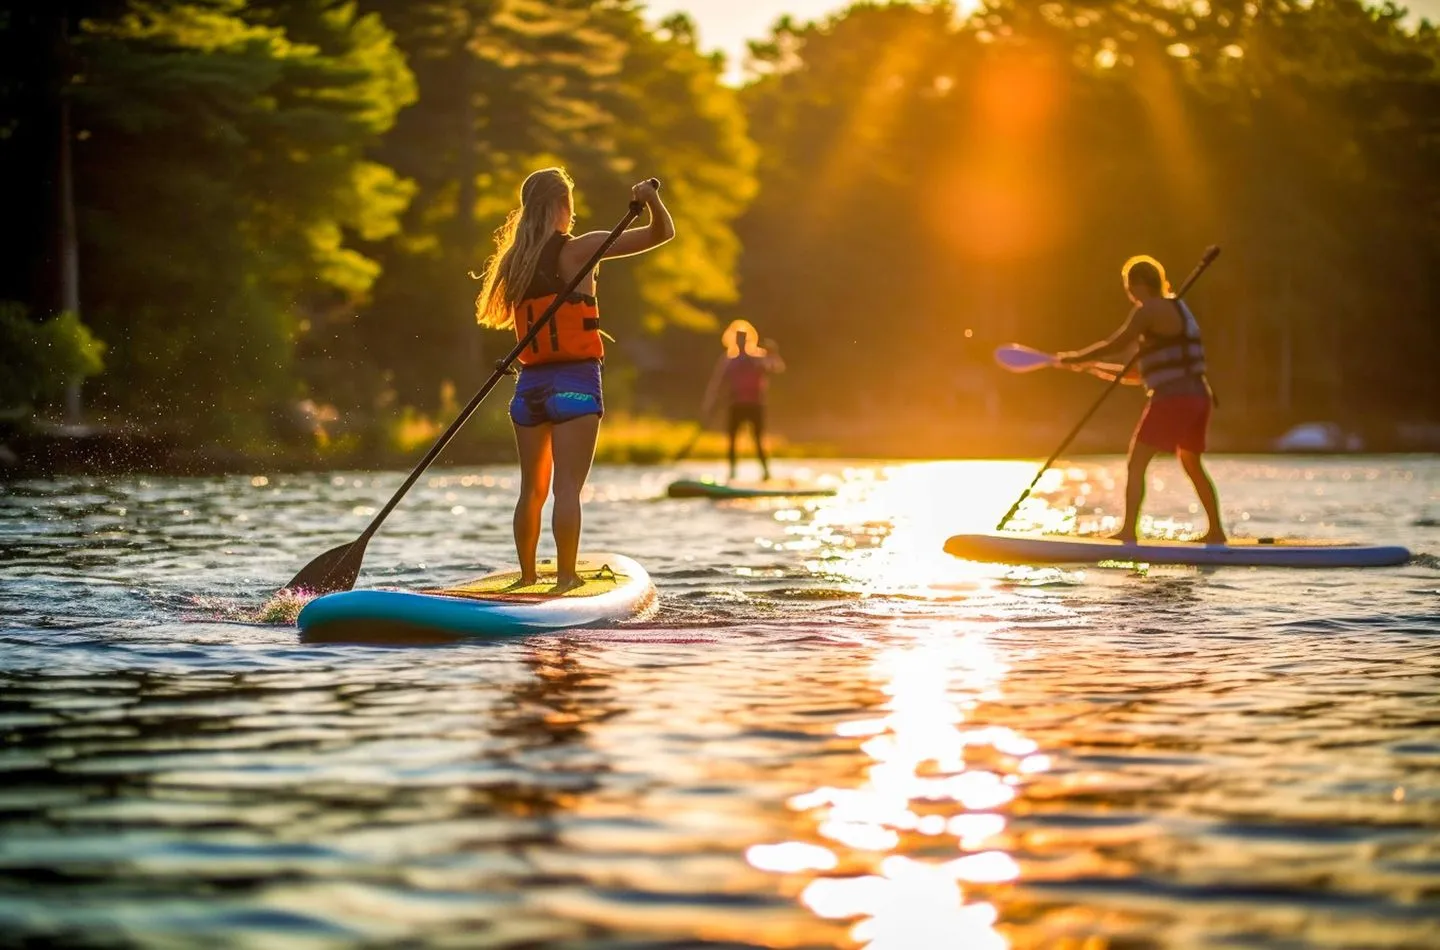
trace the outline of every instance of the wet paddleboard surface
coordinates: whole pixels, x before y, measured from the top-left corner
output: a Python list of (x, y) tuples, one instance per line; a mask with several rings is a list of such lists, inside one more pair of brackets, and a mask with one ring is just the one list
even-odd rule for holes
[(1140, 543), (1125, 543), (1115, 539), (997, 532), (951, 536), (945, 543), (945, 552), (964, 559), (999, 563), (1036, 565), (1117, 562), (1206, 566), (1210, 565), (1337, 568), (1392, 566), (1405, 563), (1411, 556), (1409, 549), (1394, 545), (1372, 545), (1342, 541), (1279, 538), (1233, 539), (1228, 544), (1212, 545), (1183, 541), (1141, 539)]
[(714, 498), (719, 499), (813, 497), (823, 497), (836, 495), (835, 489), (812, 484), (778, 481), (751, 483), (724, 483), (708, 480), (681, 479), (671, 483), (667, 489), (667, 495), (672, 498)]
[(538, 583), (521, 587), (519, 570), (500, 571), (451, 586), (410, 590), (364, 589), (326, 595), (309, 602), (299, 615), (298, 626), (306, 640), (354, 642), (462, 637), (495, 638), (601, 625), (637, 617), (654, 606), (655, 589), (646, 570), (632, 558), (612, 553), (583, 554), (576, 564), (583, 585), (557, 594), (554, 560), (538, 562)]

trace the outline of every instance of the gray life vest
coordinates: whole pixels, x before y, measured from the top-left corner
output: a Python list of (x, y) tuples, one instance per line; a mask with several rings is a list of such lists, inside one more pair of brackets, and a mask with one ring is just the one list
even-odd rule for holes
[(1182, 331), (1174, 335), (1144, 334), (1139, 352), (1139, 371), (1146, 388), (1152, 395), (1169, 391), (1204, 391), (1206, 370), (1205, 353), (1198, 323), (1183, 301), (1169, 297), (1182, 319)]

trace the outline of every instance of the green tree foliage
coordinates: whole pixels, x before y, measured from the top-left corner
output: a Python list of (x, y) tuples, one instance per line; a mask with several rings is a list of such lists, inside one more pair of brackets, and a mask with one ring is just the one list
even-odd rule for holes
[(606, 268), (602, 306), (608, 328), (622, 343), (612, 349), (611, 368), (622, 367), (641, 347), (639, 334), (669, 325), (708, 325), (710, 308), (736, 299), (732, 265), (738, 248), (731, 224), (753, 192), (753, 154), (737, 95), (720, 83), (720, 64), (696, 50), (692, 30), (680, 19), (657, 31), (646, 26), (634, 3), (595, 4), (581, 0), (366, 0), (394, 30), (420, 85), (420, 102), (404, 112), (375, 155), (420, 186), (400, 236), (376, 251), (385, 268), (372, 307), (332, 333), (326, 349), (332, 357), (381, 369), (407, 401), (434, 398), (441, 380), (477, 382), (511, 343), (504, 335), (479, 331), (471, 316), (478, 284), (466, 275), (480, 270), (491, 249), (491, 234), (514, 204), (524, 175), (546, 164), (563, 163), (577, 180), (579, 229), (608, 229), (627, 205), (630, 185), (643, 176), (660, 175), (684, 240), (638, 262)]
[[(1116, 272), (1124, 256), (1143, 251), (1159, 254), (1180, 278), (1206, 244), (1221, 243), (1227, 254), (1197, 294), (1197, 307), (1210, 330), (1215, 376), (1234, 406), (1283, 412), (1415, 415), (1440, 402), (1435, 374), (1394, 372), (1423, 352), (1427, 363), (1440, 355), (1437, 288), (1437, 162), (1440, 73), (1435, 30), (1407, 28), (1400, 11), (1343, 1), (1179, 4), (1141, 1), (1029, 3), (1013, 0), (966, 19), (948, 5), (859, 4), (821, 24), (779, 23), (767, 43), (756, 44), (746, 105), (760, 153), (760, 197), (740, 223), (744, 307), (763, 329), (786, 340), (800, 405), (885, 409), (892, 419), (929, 402), (967, 365), (980, 375), (992, 345), (1014, 339), (1056, 348), (1085, 342), (1115, 326), (1125, 308)], [(1075, 379), (1026, 382), (1035, 413), (1052, 413)]]
[(0, 302), (0, 352), (3, 356), (4, 373), (0, 373), (0, 411), (30, 406), (59, 398), (70, 381), (93, 377), (102, 371), (105, 345), (95, 337), (73, 312), (66, 312), (43, 322), (32, 320), (24, 305), (13, 302)]
[(111, 370), (103, 379), (103, 398), (137, 415), (188, 425), (202, 423), (218, 434), (262, 435), (274, 410), (299, 388), (291, 367), (294, 337), (314, 315), (359, 304), (379, 274), (378, 264), (354, 246), (392, 234), (412, 189), (390, 169), (365, 158), (365, 150), (414, 96), (412, 80), (380, 19), (356, 14), (353, 4), (311, 0), (270, 6), (233, 1), (133, 2), (115, 16), (81, 20), (73, 41), (78, 68), (67, 90), (74, 103), (84, 302), (91, 323), (113, 345)]
[[(1227, 251), (1196, 297), (1226, 405), (1246, 413), (1434, 415), (1440, 377), (1423, 369), (1439, 355), (1440, 191), (1440, 36), (1395, 9), (1345, 0), (1052, 0), (995, 0), (971, 18), (949, 3), (860, 3), (818, 24), (782, 20), (753, 52), (750, 83), (732, 90), (684, 16), (649, 24), (636, 0), (59, 0), (8, 6), (0, 15), (0, 150), (12, 228), (24, 245), (0, 275), (0, 299), (23, 300), (37, 319), (57, 314), (59, 102), (69, 102), (78, 190), (83, 317), (110, 349), (90, 392), (130, 418), (176, 422), (216, 436), (267, 437), (278, 408), (302, 396), (365, 415), (446, 412), (442, 391), (468, 392), (510, 343), (473, 325), (474, 280), (524, 175), (543, 164), (564, 163), (578, 180), (580, 228), (610, 228), (636, 179), (658, 174), (677, 218), (679, 241), (602, 273), (613, 401), (685, 411), (712, 356), (716, 316), (744, 315), (784, 343), (790, 372), (778, 391), (793, 420), (834, 410), (842, 423), (916, 418), (975, 381), (994, 386), (990, 347), (1013, 339), (1059, 349), (1106, 332), (1123, 313), (1117, 264), (1138, 250), (1158, 254), (1178, 277), (1210, 242)], [(1058, 374), (1002, 389), (1001, 416), (1053, 417), (1060, 398), (1092, 394), (1085, 381)]]

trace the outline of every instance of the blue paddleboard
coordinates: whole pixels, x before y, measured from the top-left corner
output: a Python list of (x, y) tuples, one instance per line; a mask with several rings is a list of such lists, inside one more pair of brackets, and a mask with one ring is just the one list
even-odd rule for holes
[(518, 588), (518, 570), (497, 572), (451, 587), (413, 590), (369, 589), (327, 594), (308, 603), (299, 614), (298, 624), (304, 639), (327, 641), (439, 640), (462, 638), (496, 638), (602, 625), (643, 615), (655, 605), (657, 591), (641, 564), (621, 554), (583, 554), (576, 564), (584, 585), (559, 595), (549, 592), (555, 582), (555, 561), (539, 561), (539, 584)]

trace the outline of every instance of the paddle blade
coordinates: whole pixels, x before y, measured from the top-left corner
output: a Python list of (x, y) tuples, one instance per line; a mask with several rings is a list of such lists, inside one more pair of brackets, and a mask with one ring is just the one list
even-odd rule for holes
[(1058, 365), (1052, 355), (1023, 345), (1010, 344), (996, 348), (994, 355), (995, 360), (1004, 368), (1012, 372), (1021, 373)]
[(310, 562), (286, 585), (285, 589), (320, 594), (351, 590), (356, 582), (365, 551), (366, 539), (362, 538), (327, 551)]

